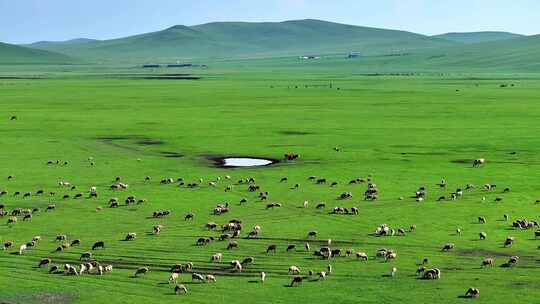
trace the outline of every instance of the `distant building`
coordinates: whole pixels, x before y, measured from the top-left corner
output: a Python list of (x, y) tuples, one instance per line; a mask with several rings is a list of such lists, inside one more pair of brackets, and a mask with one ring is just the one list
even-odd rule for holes
[(310, 56), (301, 56), (300, 59), (307, 60), (319, 59), (322, 57), (318, 56), (308, 55)]
[(168, 64), (167, 67), (170, 68), (176, 68), (191, 67), (194, 65), (190, 63), (182, 64), (176, 63), (178, 64)]
[(141, 67), (145, 68), (158, 68), (162, 67), (158, 64), (146, 64)]

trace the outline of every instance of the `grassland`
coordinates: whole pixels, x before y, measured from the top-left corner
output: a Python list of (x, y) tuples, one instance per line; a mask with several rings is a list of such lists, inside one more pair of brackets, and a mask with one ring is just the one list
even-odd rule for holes
[[(44, 209), (49, 203), (56, 203), (57, 211), (36, 213), (31, 221), (0, 226), (0, 241), (13, 240), (17, 246), (40, 234), (43, 240), (21, 257), (11, 249), (0, 253), (0, 300), (21, 303), (177, 303), (294, 303), (460, 303), (468, 300), (457, 298), (473, 285), (482, 291), (478, 303), (534, 303), (539, 296), (537, 246), (532, 230), (514, 230), (502, 217), (535, 219), (539, 207), (534, 202), (540, 194), (538, 124), (540, 79), (535, 74), (419, 74), (411, 76), (366, 76), (338, 65), (309, 64), (295, 70), (287, 60), (223, 63), (217, 68), (190, 71), (203, 76), (199, 81), (145, 80), (73, 70), (68, 73), (30, 73), (21, 68), (17, 75), (42, 74), (46, 79), (0, 80), (0, 102), (3, 110), (0, 164), (2, 168), (0, 188), (11, 193), (0, 200), (10, 210), (17, 207)], [(107, 249), (94, 251), (95, 259), (114, 265), (114, 272), (104, 275), (66, 276), (35, 267), (41, 258), (51, 257), (54, 264), (73, 263), (98, 240), (105, 240)], [(198, 237), (220, 235), (202, 228), (209, 221), (224, 223), (235, 217), (244, 220), (243, 237), (254, 224), (262, 225), (261, 238), (249, 240), (242, 237), (237, 250), (226, 251), (227, 242), (216, 241), (204, 247), (194, 245)], [(219, 155), (243, 155), (279, 158), (286, 152), (300, 153), (300, 160), (257, 169), (218, 169), (205, 157)], [(371, 257), (366, 263), (347, 256), (324, 261), (301, 249), (307, 232), (314, 229), (320, 233), (312, 248), (332, 238), (334, 247), (367, 252)], [(192, 284), (189, 274), (180, 275), (190, 292), (185, 296), (176, 296), (167, 281), (170, 265), (192, 261), (197, 272), (218, 274), (216, 284)], [(325, 281), (306, 282), (299, 288), (289, 288), (288, 266), (297, 265), (303, 270), (323, 271), (330, 262), (335, 270)], [(282, 202), (283, 208), (270, 210), (242, 185), (235, 185), (233, 192), (223, 192), (224, 187), (250, 175), (270, 194), (269, 202)], [(478, 189), (466, 192), (461, 200), (436, 202), (437, 198), (467, 184), (498, 184), (497, 190), (488, 193)], [(382, 192), (378, 201), (370, 202), (361, 199), (366, 185), (347, 185), (350, 179), (371, 175)], [(404, 236), (376, 237), (371, 234), (381, 222), (397, 228), (417, 224), (417, 231)], [(429, 257), (429, 266), (442, 269), (442, 279), (434, 281), (421, 280), (414, 274), (423, 257)], [(115, 196), (123, 200), (128, 195), (148, 199), (145, 204), (108, 209), (108, 198)], [(247, 256), (255, 256), (255, 263), (240, 274), (231, 274), (227, 262)], [(57, 234), (83, 240), (81, 245), (55, 254)], [(184, 178), (187, 182), (205, 181), (196, 189), (158, 183), (162, 177)], [(99, 199), (61, 199), (62, 194), (85, 192), (92, 186), (98, 186)], [(373, 258), (376, 250), (382, 247), (395, 249), (399, 258), (387, 263)], [(359, 216), (328, 214), (337, 205), (360, 207)], [(339, 186), (316, 185), (306, 180), (311, 174), (339, 182)], [(35, 193), (38, 189), (56, 192), (56, 196), (13, 197), (15, 191)], [(421, 204), (409, 198), (421, 185), (428, 188), (428, 199)], [(220, 216), (210, 215), (213, 207), (226, 201), (231, 204), (231, 213)], [(121, 192), (107, 189), (118, 175), (131, 187)], [(499, 267), (512, 255), (520, 255), (520, 263), (514, 268)], [(170, 208), (172, 216), (161, 219), (151, 218), (152, 211)], [(148, 265), (150, 272), (141, 278), (131, 278), (135, 268)], [(481, 157), (488, 159), (485, 167), (473, 169), (469, 161)], [(222, 264), (210, 264), (210, 256), (219, 251), (225, 255)], [(495, 257), (496, 267), (480, 269), (484, 257)], [(59, 180), (68, 180), (78, 187), (72, 191), (57, 186)], [(160, 236), (150, 234), (152, 225), (160, 223), (165, 227)], [(517, 239), (513, 247), (503, 248), (502, 243), (509, 234)], [(138, 232), (138, 240), (130, 242), (121, 241), (127, 232)], [(347, 201), (336, 200), (340, 193), (350, 190), (355, 197)], [(277, 254), (265, 255), (266, 246), (272, 243), (279, 245)], [(215, 188), (205, 183), (227, 175), (232, 177), (230, 182), (222, 179)], [(447, 241), (457, 244), (453, 252), (440, 251)], [(446, 192), (435, 185), (444, 176), (449, 183)], [(70, 161), (68, 166), (46, 165), (48, 160)], [(269, 273), (265, 284), (257, 283), (260, 270)], [(314, 204), (321, 201), (327, 202), (327, 210), (315, 210)], [(287, 244), (298, 244), (298, 251), (285, 253)], [(386, 277), (393, 266), (399, 268), (396, 278)], [(188, 211), (196, 214), (193, 222), (182, 219)], [(480, 230), (488, 233), (488, 240), (478, 241)], [(477, 224), (477, 216), (487, 217), (487, 225)], [(175, 152), (183, 157), (165, 157), (164, 152)], [(304, 199), (310, 201), (310, 209), (300, 208)], [(241, 207), (237, 202), (244, 197), (250, 201)], [(126, 69), (126, 76), (143, 71)], [(513, 192), (502, 194), (503, 187), (511, 187)], [(457, 227), (464, 229), (462, 237), (455, 234)], [(148, 138), (160, 144), (143, 145)], [(278, 182), (284, 175), (290, 179), (286, 184)], [(495, 197), (504, 197), (503, 203), (494, 203)], [(95, 166), (91, 166), (87, 157), (94, 157)], [(153, 177), (151, 182), (143, 182), (146, 175)], [(295, 182), (300, 184), (300, 189), (290, 189)]]

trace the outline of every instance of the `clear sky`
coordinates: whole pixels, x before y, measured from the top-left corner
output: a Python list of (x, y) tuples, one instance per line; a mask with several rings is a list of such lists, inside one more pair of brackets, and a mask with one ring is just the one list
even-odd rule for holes
[(0, 0), (0, 41), (14, 43), (24, 43), (45, 40), (63, 40), (82, 37), (100, 39), (114, 38), (159, 30), (178, 24), (192, 25), (216, 21), (279, 21), (311, 18), (357, 25), (404, 30), (425, 34), (437, 34), (447, 32), (453, 32), (490, 30), (509, 31), (524, 34), (540, 34), (540, 0), (360, 0)]

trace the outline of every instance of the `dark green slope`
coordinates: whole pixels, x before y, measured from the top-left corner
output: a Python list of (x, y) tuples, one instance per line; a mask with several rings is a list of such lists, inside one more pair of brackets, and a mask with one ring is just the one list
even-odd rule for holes
[(74, 60), (68, 56), (48, 51), (24, 47), (0, 42), (0, 64), (55, 64), (72, 63)]
[(100, 60), (120, 60), (157, 61), (194, 58), (212, 58), (269, 57), (311, 54), (359, 52), (366, 54), (400, 53), (452, 45), (456, 43), (407, 32), (346, 25), (316, 20), (300, 20), (274, 23), (256, 23), (230, 22), (212, 23), (190, 27), (184, 26), (176, 26), (160, 31), (118, 39), (65, 45), (49, 46), (48, 49), (78, 57)]

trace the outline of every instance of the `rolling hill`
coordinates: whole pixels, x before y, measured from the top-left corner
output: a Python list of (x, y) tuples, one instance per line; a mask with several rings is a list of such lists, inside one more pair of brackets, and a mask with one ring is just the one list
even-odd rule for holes
[(0, 64), (59, 64), (70, 63), (74, 62), (74, 59), (69, 57), (69, 56), (45, 50), (34, 49), (0, 42)]
[(238, 58), (261, 57), (294, 56), (310, 54), (359, 52), (363, 54), (377, 54), (402, 53), (425, 49), (454, 45), (454, 42), (403, 31), (381, 29), (348, 25), (316, 20), (298, 20), (294, 21), (258, 23), (234, 22), (225, 22), (211, 23), (189, 27), (180, 25), (163, 30), (124, 38), (100, 41), (87, 41), (64, 44), (37, 44), (32, 47), (58, 52), (75, 57), (104, 61), (110, 60), (148, 62), (200, 58)]
[(87, 43), (100, 41), (95, 39), (81, 38), (75, 38), (77, 39), (73, 39), (62, 41), (40, 41), (29, 44), (23, 45), (23, 46), (27, 47), (43, 49), (53, 49), (57, 47), (82, 44)]
[(453, 33), (447, 33), (439, 35), (432, 36), (433, 38), (437, 38), (449, 41), (468, 44), (486, 42), (504, 40), (523, 37), (525, 36), (523, 35), (506, 32), (487, 31), (485, 32), (475, 32)]

